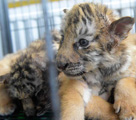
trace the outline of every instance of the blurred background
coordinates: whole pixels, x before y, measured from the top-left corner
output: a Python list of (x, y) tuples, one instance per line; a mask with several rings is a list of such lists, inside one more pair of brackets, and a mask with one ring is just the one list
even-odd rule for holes
[[(89, 0), (50, 0), (46, 3), (48, 7), (48, 18), (44, 19), (45, 17), (44, 18), (43, 6), (41, 0), (0, 0), (0, 60), (5, 54), (15, 52), (28, 46), (32, 41), (43, 38), (45, 33), (45, 21), (48, 20), (49, 22), (49, 26), (50, 30), (56, 29), (59, 30), (60, 28), (61, 19), (63, 16), (63, 9), (67, 8), (71, 8), (74, 4), (85, 2), (90, 2), (101, 3), (106, 5), (110, 8), (115, 10), (114, 11), (117, 15), (122, 16), (128, 16), (135, 17), (136, 19), (136, 0), (93, 0), (95, 1)], [(133, 28), (132, 32), (134, 33), (136, 29), (136, 24)]]

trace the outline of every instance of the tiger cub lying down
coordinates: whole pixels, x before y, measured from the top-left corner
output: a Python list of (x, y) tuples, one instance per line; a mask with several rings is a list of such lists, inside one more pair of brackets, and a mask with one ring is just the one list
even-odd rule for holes
[[(48, 69), (47, 64), (48, 60), (46, 51), (45, 50), (45, 40), (38, 40), (33, 42), (32, 42), (29, 47), (14, 54), (9, 55), (2, 60), (1, 61), (1, 69), (5, 70), (4, 72), (0, 71), (1, 75), (0, 77), (0, 81), (4, 83), (5, 84), (1, 84), (0, 89), (0, 96), (1, 94), (0, 101), (0, 115), (8, 115), (13, 113), (16, 105), (12, 102), (15, 99), (20, 100), (22, 104), (24, 111), (27, 116), (33, 116), (35, 115), (40, 116), (47, 112), (47, 111), (51, 109), (50, 95), (48, 83)], [(53, 42), (53, 47), (56, 54), (59, 44), (60, 36), (59, 32), (53, 30), (52, 34), (54, 39)]]
[[(87, 116), (89, 118), (97, 118), (103, 120), (136, 120), (136, 79), (135, 81), (136, 73), (136, 35), (130, 34), (129, 33), (134, 23), (134, 19), (130, 17), (123, 17), (117, 20), (112, 11), (103, 5), (96, 4), (92, 3), (83, 3), (72, 6), (74, 7), (70, 10), (63, 10), (66, 14), (62, 22), (61, 30), (62, 38), (61, 42), (60, 47), (57, 54), (57, 66), (62, 72), (59, 77), (62, 82), (62, 85), (60, 89), (62, 120), (84, 120), (84, 116)], [(115, 90), (114, 97), (115, 97), (113, 105), (107, 102), (111, 91), (114, 86)]]

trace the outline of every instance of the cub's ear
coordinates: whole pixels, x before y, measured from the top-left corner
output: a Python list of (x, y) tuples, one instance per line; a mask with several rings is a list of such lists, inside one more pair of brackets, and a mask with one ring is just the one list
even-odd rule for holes
[(120, 19), (113, 22), (111, 24), (109, 28), (110, 33), (111, 35), (115, 35), (119, 37), (119, 39), (123, 40), (124, 39), (127, 37), (128, 33), (132, 28), (134, 23), (134, 18), (128, 17), (124, 17), (120, 18)]
[(67, 9), (63, 9), (64, 14), (65, 13), (68, 13), (69, 10)]
[(8, 83), (10, 79), (10, 74), (8, 72), (7, 74), (0, 76), (0, 84), (8, 84)]

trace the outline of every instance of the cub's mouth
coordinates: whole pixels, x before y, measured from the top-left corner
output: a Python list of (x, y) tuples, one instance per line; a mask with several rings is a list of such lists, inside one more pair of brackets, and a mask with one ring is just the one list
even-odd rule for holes
[(82, 65), (78, 63), (71, 64), (73, 63), (69, 64), (63, 71), (67, 76), (74, 76), (72, 77), (76, 76), (80, 76), (84, 74), (85, 73), (85, 69), (84, 69), (83, 65)]
[(74, 77), (78, 76), (82, 76), (85, 72), (83, 71), (75, 74), (75, 73), (64, 71), (64, 73), (68, 76)]

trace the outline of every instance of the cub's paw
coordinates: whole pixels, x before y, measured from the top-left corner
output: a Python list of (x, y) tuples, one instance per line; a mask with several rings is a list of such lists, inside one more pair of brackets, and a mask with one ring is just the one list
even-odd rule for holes
[(115, 112), (115, 113), (119, 114), (119, 116), (120, 120), (136, 120), (136, 104), (131, 103), (131, 101), (130, 101), (119, 100), (115, 102), (113, 108), (114, 106)]
[(42, 108), (41, 106), (37, 106), (37, 114), (35, 115), (40, 116), (45, 115), (43, 114), (47, 112), (46, 109), (47, 108)]
[(49, 104), (41, 105), (43, 104), (39, 105), (36, 107), (37, 112), (37, 116), (41, 116), (45, 114), (47, 112), (51, 110), (51, 104)]
[(25, 110), (25, 112), (26, 116), (31, 117), (31, 116), (35, 116), (35, 111), (36, 113), (35, 109), (33, 109), (29, 108)]
[(35, 106), (31, 98), (29, 96), (28, 98), (22, 99), (22, 103), (24, 111), (26, 115), (26, 116), (31, 117), (31, 116), (35, 116), (36, 111)]
[(9, 105), (1, 106), (0, 107), (0, 116), (5, 116), (10, 115), (15, 111), (16, 105), (14, 104), (7, 104)]

